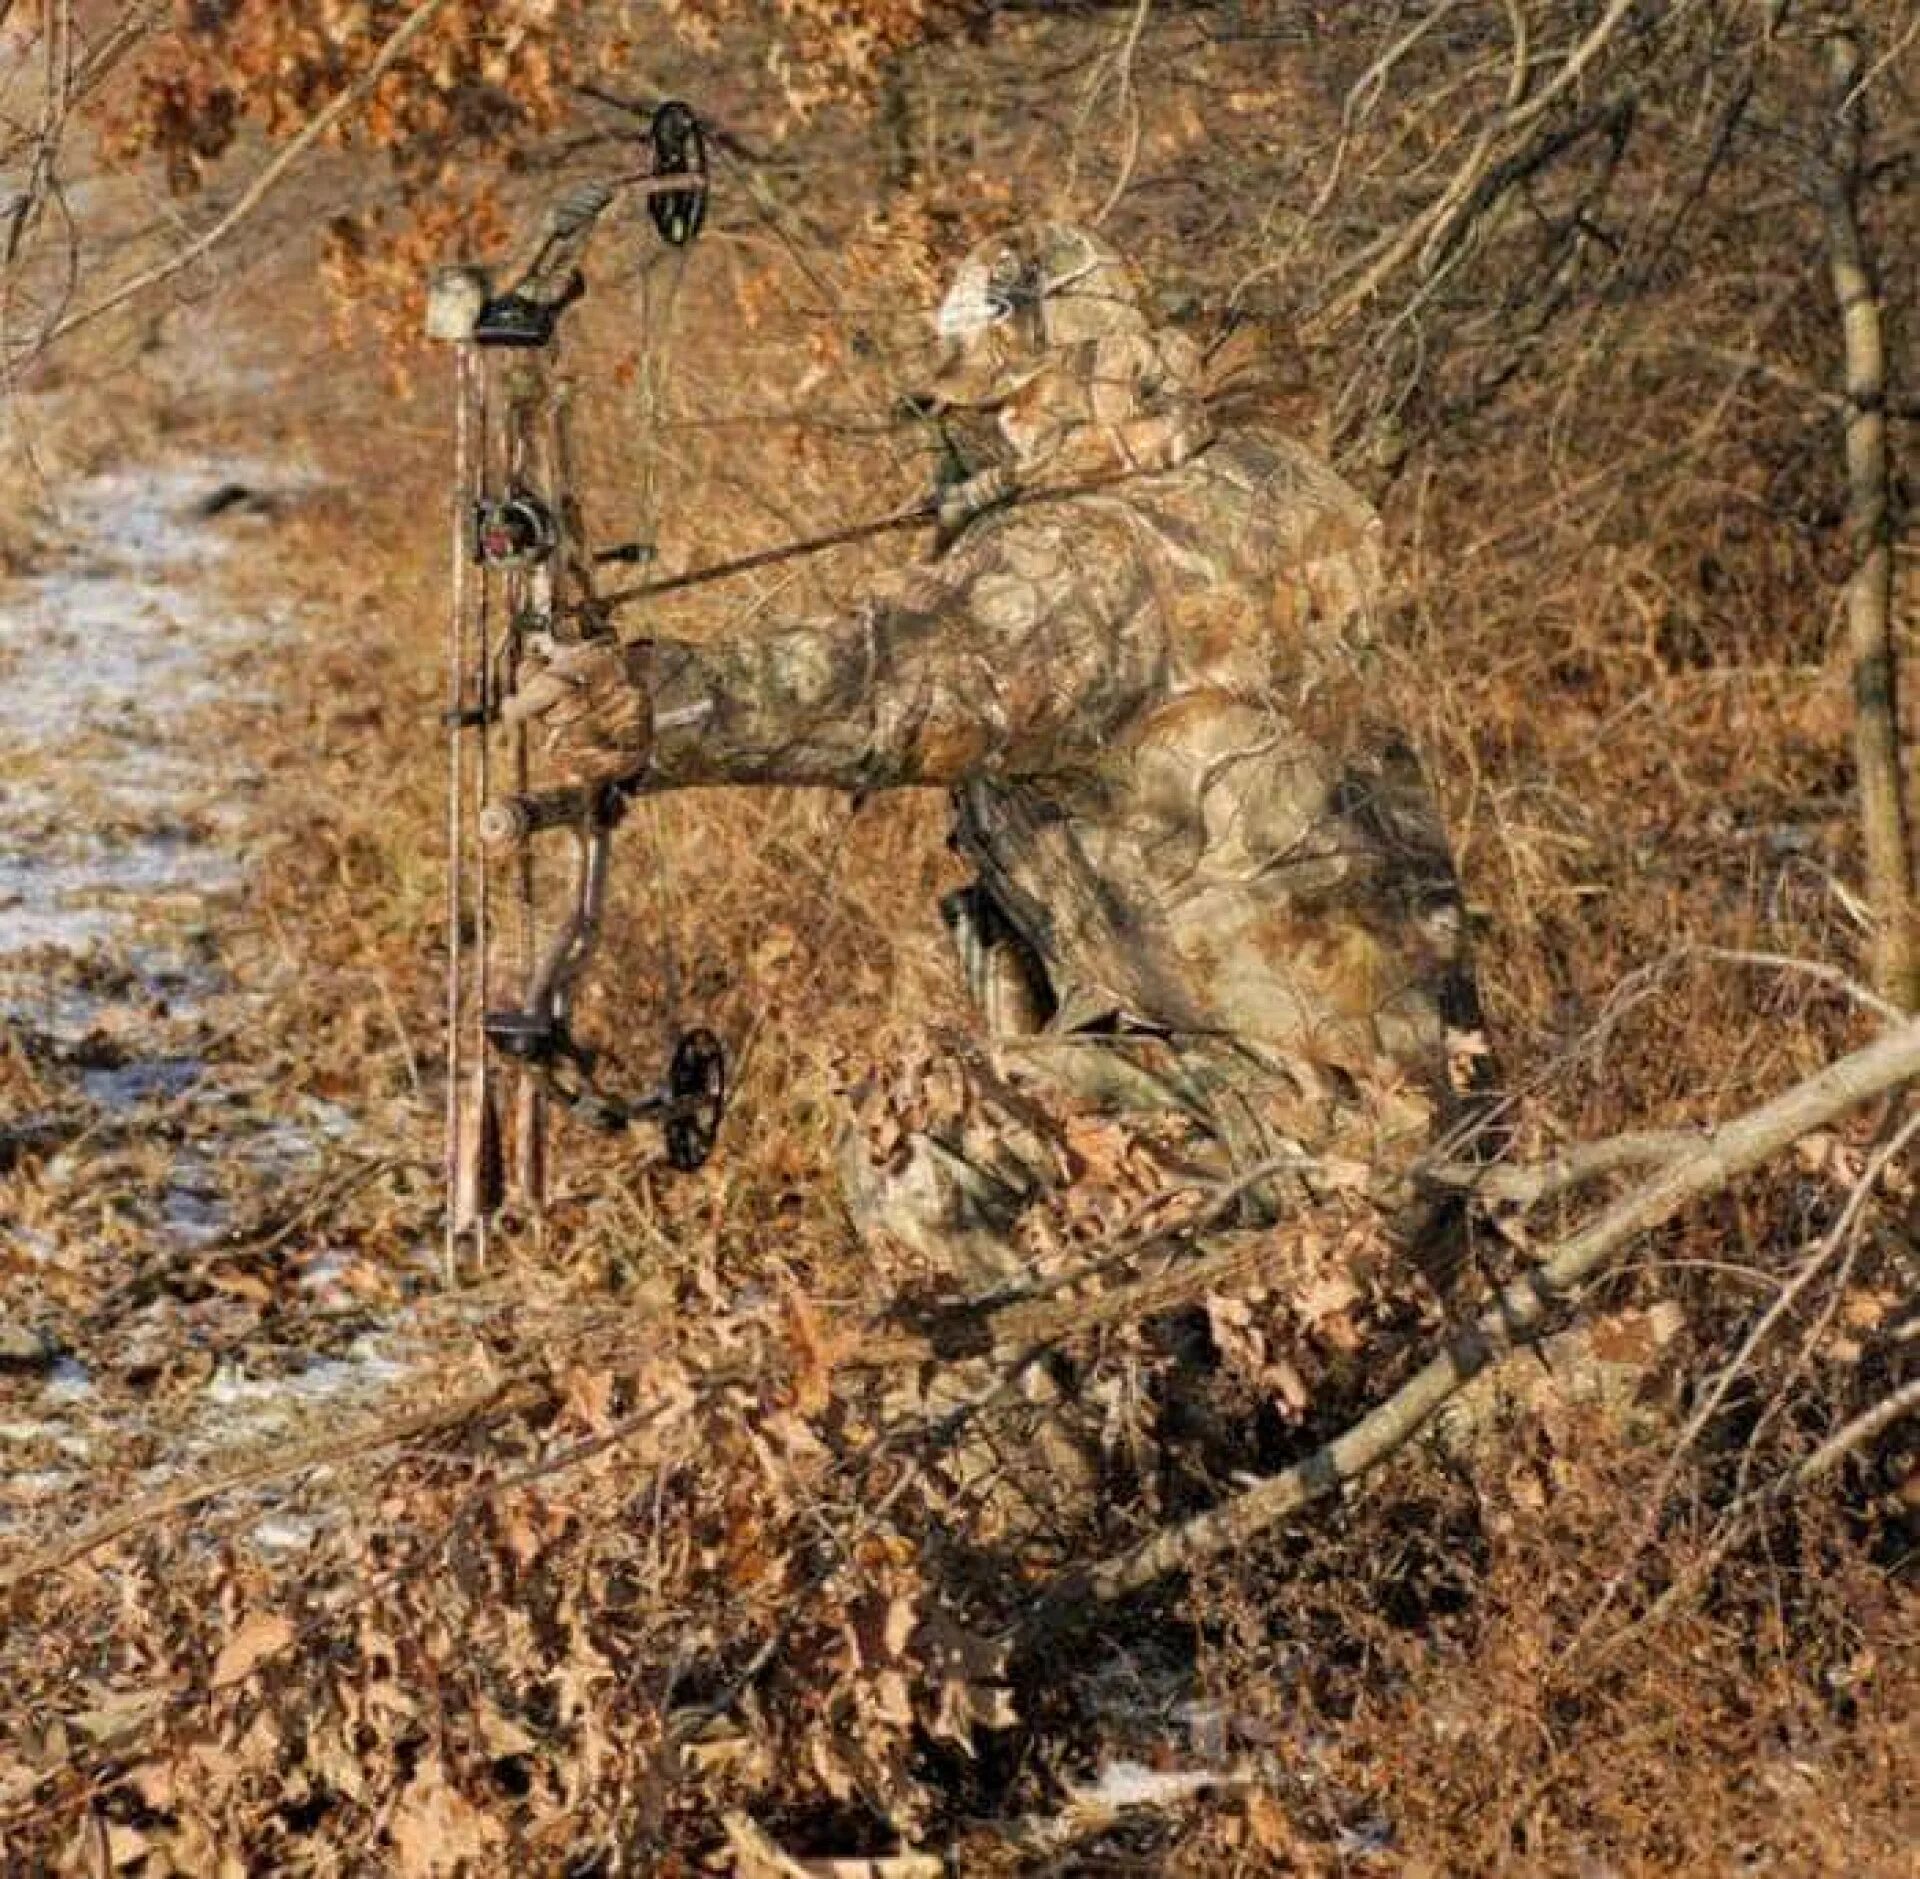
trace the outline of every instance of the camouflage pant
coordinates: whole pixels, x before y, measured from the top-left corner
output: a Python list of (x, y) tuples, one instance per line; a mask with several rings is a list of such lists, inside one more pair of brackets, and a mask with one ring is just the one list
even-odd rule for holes
[(1115, 1324), (1095, 1357), (1050, 1351), (1040, 1362), (952, 1356), (893, 1383), (886, 1412), (945, 1429), (940, 1464), (980, 1529), (1037, 1532), (1098, 1506), (1102, 1481), (1132, 1493), (1187, 1470), (1196, 1481), (1246, 1464), (1245, 1444), (1265, 1401), (1299, 1417), (1360, 1360), (1360, 1324), (1392, 1313), (1408, 1287), (1451, 1283), (1463, 1242), (1436, 1229), (1438, 1209), (1411, 1196), (1404, 1171), (1434, 1135), (1433, 1104), (1398, 1084), (1366, 1088), (1226, 1038), (1178, 1039), (1127, 1028), (1068, 1030), (1045, 1022), (1044, 979), (1005, 946), (981, 948), (964, 928), (956, 933), (986, 1034), (933, 1039), (901, 1049), (886, 1081), (862, 1084), (840, 1154), (843, 1189), (852, 1216), (884, 1265), (905, 1253), (944, 1302), (980, 1300), (1065, 1280), (1073, 1290), (1125, 1281), (1099, 1255), (1132, 1240), (1213, 1258), (1219, 1278)]
[(1001, 944), (981, 949), (953, 898), (947, 909), (988, 1034), (987, 1040), (946, 1039), (883, 1088), (866, 1088), (841, 1148), (841, 1175), (849, 1210), (864, 1234), (883, 1232), (968, 1295), (992, 1294), (1028, 1277), (1065, 1243), (1098, 1235), (1180, 1194), (1211, 1196), (1216, 1225), (1260, 1226), (1325, 1198), (1329, 1188), (1372, 1188), (1407, 1231), (1413, 1214), (1392, 1180), (1432, 1135), (1432, 1105), (1415, 1091), (1396, 1090), (1363, 1102), (1322, 1072), (1229, 1039), (1171, 1039), (1146, 1030), (1033, 1028), (1018, 953)]

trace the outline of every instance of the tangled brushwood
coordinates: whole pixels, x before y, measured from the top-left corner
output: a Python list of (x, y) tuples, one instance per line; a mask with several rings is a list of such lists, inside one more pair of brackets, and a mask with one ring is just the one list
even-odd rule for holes
[[(221, 464), (183, 524), (220, 551), (158, 563), (176, 617), (262, 623), (192, 675), (185, 766), (153, 699), (30, 754), (0, 827), (22, 853), (136, 854), (56, 946), (0, 870), (0, 1830), (11, 1870), (89, 1873), (841, 1873), (1903, 1870), (1910, 1842), (1916, 1473), (1915, 568), (1908, 510), (1919, 267), (1912, 23), (1896, 5), (1312, 5), (692, 4), (84, 7), (53, 0), (6, 20), (5, 349), (12, 399), (0, 682), (34, 702), (114, 648), (60, 635), (92, 575), (59, 557), (100, 475)], [(1232, 1190), (1094, 1114), (1074, 1121), (1071, 1181), (1019, 1223), (1020, 1283), (966, 1300), (909, 1244), (861, 1240), (836, 1199), (837, 1129), (853, 1113), (879, 1166), (984, 1071), (935, 906), (959, 880), (938, 801), (715, 791), (637, 802), (620, 827), (593, 970), (570, 993), (608, 1089), (647, 1089), (692, 1017), (724, 1041), (728, 1106), (709, 1160), (689, 1173), (559, 1114), (543, 1222), (515, 1213), (443, 1273), (441, 965), (463, 922), (442, 874), (450, 364), (413, 340), (429, 265), (495, 261), (579, 184), (641, 171), (661, 98), (695, 104), (712, 173), (701, 242), (669, 253), (637, 207), (609, 207), (568, 323), (574, 495), (658, 582), (924, 503), (946, 442), (904, 409), (941, 281), (981, 233), (1041, 213), (1099, 224), (1215, 365), (1214, 391), (1324, 450), (1388, 522), (1381, 689), (1440, 794), (1468, 892), (1490, 1031), (1512, 1092), (1498, 1156), (1425, 1168), (1473, 1217), (1456, 1256), (1421, 1267), (1393, 1250), (1357, 1159), (1316, 1167), (1310, 1207), (1250, 1229)], [(853, 605), (916, 538), (882, 531), (644, 601), (688, 641)], [(224, 854), (205, 889), (152, 891), (153, 854)], [(109, 479), (98, 539), (138, 545), (146, 513)]]

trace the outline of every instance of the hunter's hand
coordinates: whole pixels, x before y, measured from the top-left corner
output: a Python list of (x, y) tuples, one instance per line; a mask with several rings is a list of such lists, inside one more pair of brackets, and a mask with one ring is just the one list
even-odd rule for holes
[(524, 677), (516, 692), (500, 707), (503, 722), (537, 728), (541, 748), (566, 784), (583, 787), (630, 781), (645, 768), (652, 744), (650, 700), (631, 674), (623, 647), (610, 638), (559, 646)]

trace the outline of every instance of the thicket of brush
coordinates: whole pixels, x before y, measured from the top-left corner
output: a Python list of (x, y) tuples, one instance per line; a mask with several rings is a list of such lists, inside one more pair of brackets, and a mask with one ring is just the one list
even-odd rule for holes
[[(1306, 1453), (1387, 1394), (1504, 1275), (1596, 1206), (1593, 1189), (1502, 1212), (1483, 1273), (1294, 1301), (1256, 1280), (1144, 1321), (1102, 1319), (1098, 1300), (1162, 1266), (1108, 1257), (1139, 1199), (1123, 1146), (1093, 1139), (1065, 1250), (1090, 1273), (1050, 1342), (1112, 1418), (1108, 1481), (1090, 1498), (1034, 1486), (1030, 1402), (909, 1350), (900, 1309), (928, 1277), (862, 1248), (836, 1201), (834, 1134), (865, 1078), (932, 1086), (967, 1022), (933, 908), (953, 874), (938, 800), (718, 793), (647, 804), (626, 831), (614, 926), (581, 1022), (642, 1080), (672, 1020), (713, 1023), (740, 1063), (720, 1153), (691, 1179), (573, 1131), (554, 1214), (453, 1295), (434, 1288), (437, 1181), (445, 362), (409, 340), (424, 263), (504, 243), (560, 182), (623, 162), (621, 114), (578, 89), (686, 97), (717, 124), (711, 228), (683, 258), (659, 251), (636, 213), (608, 232), (570, 329), (595, 527), (655, 537), (671, 570), (881, 513), (926, 486), (929, 439), (900, 413), (946, 264), (1014, 215), (1097, 217), (1182, 318), (1239, 308), (1272, 336), (1267, 406), (1319, 440), (1387, 517), (1393, 585), (1384, 702), (1423, 753), (1456, 834), (1522, 1164), (1589, 1138), (1731, 1117), (1879, 1028), (1841, 596), (1853, 563), (1828, 212), (1836, 176), (1852, 190), (1887, 312), (1897, 464), (1919, 267), (1912, 25), (1895, 5), (991, 6), (874, 7), (715, 5), (445, 11), (374, 98), (371, 128), (237, 228), (221, 250), (240, 277), (198, 331), (312, 360), (304, 393), (165, 416), (312, 451), (331, 480), (279, 525), (258, 588), (305, 603), (267, 712), (235, 728), (270, 764), (271, 845), (222, 949), (272, 1019), (231, 1049), (359, 1113), (384, 1160), (315, 1196), (262, 1198), (255, 1242), (203, 1268), (281, 1310), (288, 1245), (322, 1239), (435, 1356), (397, 1422), (132, 1530), (9, 1591), (0, 1833), (27, 1863), (136, 1871), (799, 1871), (806, 1860), (926, 1850), (973, 1871), (1898, 1870), (1913, 1701), (1913, 1430), (1897, 1422), (1794, 1496), (1770, 1488), (1911, 1373), (1915, 1203), (1910, 1090), (1868, 1107), (1648, 1235), (1578, 1302), (1586, 1338), (1516, 1361), (1449, 1431), (1222, 1561), (1042, 1635), (1021, 1626), (1046, 1585)], [(410, 11), (207, 8), (103, 78), (104, 148), (227, 198)], [(850, 604), (899, 540), (709, 588), (625, 625), (697, 636)], [(1182, 1454), (1159, 1378), (1198, 1340), (1241, 1384), (1237, 1423)], [(249, 1546), (264, 1502), (325, 1516), (295, 1558)], [(1087, 1792), (1116, 1761), (1150, 1763), (1152, 1806)], [(1008, 1461), (996, 1484), (955, 1462), (990, 1437)], [(84, 342), (123, 363), (131, 340), (109, 320)], [(28, 1159), (0, 1193), (42, 1207)], [(1835, 34), (1860, 56), (1836, 92)], [(1857, 166), (1840, 131), (1865, 106)]]

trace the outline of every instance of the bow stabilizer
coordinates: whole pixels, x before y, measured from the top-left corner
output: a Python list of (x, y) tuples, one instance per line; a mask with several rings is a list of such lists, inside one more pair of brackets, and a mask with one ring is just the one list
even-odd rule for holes
[[(710, 1155), (725, 1099), (725, 1054), (712, 1032), (696, 1027), (677, 1036), (660, 1083), (637, 1097), (617, 1096), (595, 1080), (597, 1054), (573, 1035), (573, 995), (600, 938), (614, 831), (626, 803), (618, 787), (540, 787), (527, 727), (504, 712), (529, 660), (556, 645), (616, 637), (594, 583), (598, 562), (642, 558), (633, 543), (594, 552), (575, 488), (569, 421), (572, 387), (559, 365), (560, 319), (586, 289), (580, 263), (599, 219), (623, 189), (644, 194), (655, 231), (674, 248), (690, 244), (703, 223), (708, 185), (704, 133), (689, 107), (670, 101), (652, 113), (649, 169), (636, 175), (573, 185), (549, 204), (536, 239), (499, 291), (487, 271), (469, 265), (439, 270), (428, 292), (427, 335), (455, 346), (456, 415), (451, 598), (448, 625), (447, 1154), (447, 1262), (452, 1277), (461, 1238), (470, 1234), (483, 1264), (491, 1226), (512, 1198), (537, 1219), (547, 1199), (549, 1113), (556, 1104), (601, 1130), (620, 1131), (644, 1120), (660, 1129), (668, 1164), (690, 1172)], [(565, 830), (575, 858), (558, 924), (543, 938), (536, 837)], [(493, 955), (504, 938), (516, 957), (511, 973)], [(498, 1000), (496, 985), (515, 985), (511, 1003)]]

